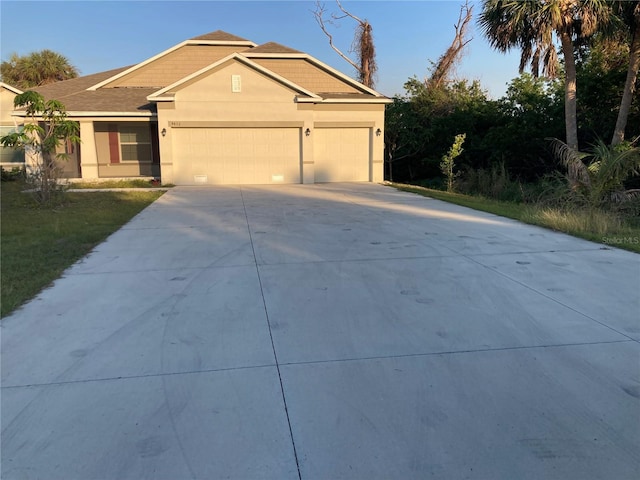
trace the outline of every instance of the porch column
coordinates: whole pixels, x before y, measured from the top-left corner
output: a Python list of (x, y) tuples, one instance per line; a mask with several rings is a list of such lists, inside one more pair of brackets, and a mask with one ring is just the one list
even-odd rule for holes
[(81, 172), (83, 179), (98, 179), (99, 177), (97, 151), (96, 147), (94, 125), (93, 121), (80, 121), (80, 133), (81, 143), (80, 150)]

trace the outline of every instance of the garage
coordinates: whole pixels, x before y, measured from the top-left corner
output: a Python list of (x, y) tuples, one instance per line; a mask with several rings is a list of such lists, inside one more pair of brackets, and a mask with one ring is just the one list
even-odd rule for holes
[(315, 176), (315, 182), (335, 182), (370, 181), (370, 128), (355, 128), (341, 127), (339, 128), (317, 128), (315, 132), (316, 137), (314, 144)]
[(256, 128), (172, 128), (173, 165), (176, 184), (256, 184), (301, 183), (301, 128)]

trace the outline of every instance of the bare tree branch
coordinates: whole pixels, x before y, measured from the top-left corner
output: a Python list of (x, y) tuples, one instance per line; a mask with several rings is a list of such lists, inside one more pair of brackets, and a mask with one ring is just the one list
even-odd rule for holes
[(356, 21), (360, 24), (364, 23), (364, 21), (349, 12), (345, 9), (343, 7), (340, 1), (341, 0), (336, 0), (336, 2), (341, 11), (345, 13), (345, 16), (341, 17), (342, 19), (346, 16), (350, 17)]
[[(342, 5), (340, 0), (336, 0), (338, 7), (345, 15), (340, 15), (333, 13), (325, 20), (326, 9), (324, 4), (317, 0), (316, 3), (316, 8), (313, 12), (315, 18), (320, 27), (329, 40), (330, 47), (353, 67), (358, 73), (358, 80), (368, 87), (373, 88), (375, 75), (377, 71), (377, 64), (375, 58), (375, 49), (372, 32), (373, 28), (367, 20), (363, 20), (346, 10)], [(344, 18), (350, 18), (357, 22), (356, 32), (349, 52), (356, 55), (357, 59), (353, 60), (346, 54), (336, 47), (333, 41), (333, 37), (325, 26), (328, 24), (332, 24)]]
[[(316, 9), (313, 13), (316, 20), (325, 35), (328, 37), (329, 41), (330, 47), (359, 72), (360, 72), (360, 67), (344, 53), (334, 45), (333, 41), (333, 37), (328, 31), (326, 27), (324, 18), (326, 11), (324, 4), (321, 4), (320, 1), (316, 1)], [(331, 16), (335, 20), (339, 18)]]
[(460, 61), (464, 48), (473, 38), (466, 39), (468, 27), (472, 17), (473, 6), (469, 6), (468, 0), (466, 0), (464, 5), (461, 6), (458, 20), (454, 27), (455, 31), (455, 35), (451, 44), (442, 56), (438, 60), (431, 75), (425, 82), (430, 87), (436, 88), (442, 85), (448, 78), (455, 64)]

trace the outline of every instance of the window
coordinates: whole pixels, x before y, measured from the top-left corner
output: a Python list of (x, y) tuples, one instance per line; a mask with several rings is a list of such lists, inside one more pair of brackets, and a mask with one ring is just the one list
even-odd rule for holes
[[(16, 150), (12, 148), (8, 147), (0, 147), (0, 163), (24, 163), (25, 160), (24, 155), (24, 151), (20, 150)], [(16, 128), (12, 126), (0, 126), (0, 136), (4, 136), (17, 131), (20, 131), (22, 127)]]
[(150, 129), (149, 125), (134, 126), (132, 125), (121, 125), (119, 128), (121, 156), (122, 162), (152, 162), (152, 153)]
[(232, 92), (235, 93), (240, 93), (241, 91), (241, 76), (239, 75), (232, 75)]

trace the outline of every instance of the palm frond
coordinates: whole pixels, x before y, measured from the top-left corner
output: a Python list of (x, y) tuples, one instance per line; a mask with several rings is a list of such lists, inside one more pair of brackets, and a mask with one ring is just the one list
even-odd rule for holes
[(550, 143), (552, 154), (561, 164), (567, 168), (569, 179), (573, 187), (583, 186), (587, 187), (591, 187), (591, 180), (588, 167), (584, 162), (585, 158), (589, 157), (589, 154), (583, 153), (569, 147), (567, 144), (556, 138), (546, 138)]

